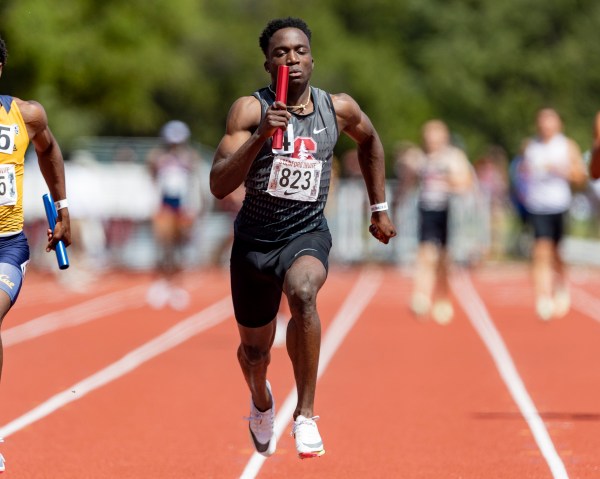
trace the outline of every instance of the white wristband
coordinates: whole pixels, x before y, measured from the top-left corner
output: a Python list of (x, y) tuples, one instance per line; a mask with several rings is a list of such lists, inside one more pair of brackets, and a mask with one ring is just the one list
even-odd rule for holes
[(380, 211), (384, 211), (388, 210), (388, 203), (386, 202), (382, 202), (384, 203), (381, 203), (370, 205), (370, 209), (371, 213), (377, 212)]
[(54, 203), (55, 207), (57, 211), (61, 209), (66, 208), (69, 206), (68, 201), (66, 198), (55, 202)]

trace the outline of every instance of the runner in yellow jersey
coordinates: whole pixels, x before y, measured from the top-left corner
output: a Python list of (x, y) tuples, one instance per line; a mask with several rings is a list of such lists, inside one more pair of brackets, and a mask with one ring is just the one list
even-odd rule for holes
[[(35, 149), (40, 169), (51, 194), (56, 201), (58, 216), (54, 231), (48, 229), (48, 240), (46, 251), (52, 251), (60, 239), (68, 246), (70, 242), (70, 225), (66, 193), (63, 157), (58, 144), (50, 131), (46, 114), (44, 108), (38, 103), (0, 94), (0, 290), (6, 294), (0, 293), (0, 327), (5, 316), (15, 302), (19, 293), (29, 256), (28, 242), (23, 232), (23, 178), (25, 153), (31, 141)], [(6, 64), (7, 52), (5, 42), (0, 37), (0, 77)], [(0, 339), (0, 379), (3, 363), (2, 344)], [(6, 468), (4, 459), (0, 453), (0, 473)]]

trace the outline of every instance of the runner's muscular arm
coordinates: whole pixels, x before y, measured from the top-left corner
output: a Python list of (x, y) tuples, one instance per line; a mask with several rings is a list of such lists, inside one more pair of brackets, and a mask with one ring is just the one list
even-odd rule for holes
[(569, 154), (570, 166), (568, 174), (568, 179), (571, 184), (576, 187), (582, 187), (586, 185), (588, 179), (584, 161), (583, 160), (581, 150), (578, 144), (570, 138), (569, 141)]
[(452, 154), (454, 155), (450, 164), (450, 181), (452, 193), (459, 194), (466, 193), (471, 190), (475, 182), (475, 175), (472, 167), (466, 155), (461, 150), (455, 149)]
[[(47, 115), (42, 105), (34, 101), (26, 101), (15, 99), (27, 128), (27, 132), (36, 152), (39, 166), (51, 195), (55, 201), (66, 199), (66, 188), (64, 164), (61, 150), (48, 125)], [(66, 247), (71, 244), (70, 220), (68, 208), (61, 208), (57, 213), (57, 219), (54, 231), (48, 230), (48, 240), (47, 251), (54, 249), (57, 242), (62, 239)]]
[[(377, 133), (369, 118), (352, 98), (345, 94), (331, 95), (336, 113), (339, 128), (356, 142), (361, 171), (367, 188), (370, 204), (376, 204), (385, 202), (385, 166), (383, 146)], [(384, 243), (388, 243), (390, 238), (396, 235), (395, 229), (386, 211), (372, 213), (370, 231), (375, 238)]]
[(277, 128), (286, 128), (290, 117), (284, 104), (276, 101), (267, 111), (261, 122), (261, 103), (254, 97), (249, 96), (240, 98), (232, 105), (227, 119), (226, 132), (219, 144), (215, 153), (210, 174), (210, 188), (213, 195), (221, 200), (239, 187), (245, 179), (252, 163), (268, 138), (272, 136)]

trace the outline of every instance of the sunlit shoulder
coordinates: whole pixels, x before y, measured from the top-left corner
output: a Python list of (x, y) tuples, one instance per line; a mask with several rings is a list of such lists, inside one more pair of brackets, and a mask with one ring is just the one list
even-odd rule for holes
[(256, 127), (260, 123), (261, 117), (261, 106), (259, 100), (252, 96), (244, 96), (237, 99), (233, 104), (230, 109), (228, 117), (228, 129), (232, 129), (235, 131), (244, 130), (248, 131)]

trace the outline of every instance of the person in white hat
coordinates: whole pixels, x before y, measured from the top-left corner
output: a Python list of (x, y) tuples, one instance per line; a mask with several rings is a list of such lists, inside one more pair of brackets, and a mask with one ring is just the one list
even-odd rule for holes
[(175, 309), (185, 309), (189, 302), (189, 296), (186, 290), (178, 285), (182, 268), (182, 250), (189, 239), (194, 222), (194, 215), (190, 207), (191, 179), (200, 159), (199, 155), (190, 144), (190, 129), (183, 121), (173, 120), (166, 123), (161, 130), (162, 145), (150, 152), (148, 160), (151, 173), (157, 187), (160, 200), (158, 209), (153, 219), (154, 234), (159, 247), (159, 255), (157, 263), (157, 272), (159, 277), (148, 290), (147, 301), (153, 307), (158, 309), (168, 305)]

